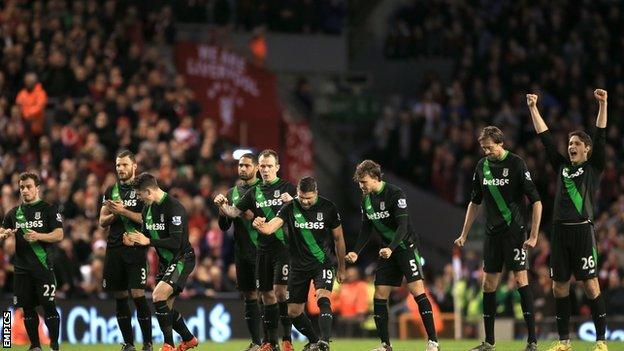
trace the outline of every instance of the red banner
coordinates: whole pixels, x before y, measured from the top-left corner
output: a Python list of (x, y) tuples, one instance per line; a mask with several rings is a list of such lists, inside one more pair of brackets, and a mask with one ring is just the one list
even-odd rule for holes
[(266, 70), (250, 64), (243, 56), (228, 50), (215, 46), (186, 42), (176, 44), (175, 51), (175, 60), (178, 72), (184, 75), (189, 85), (194, 91), (198, 100), (202, 104), (204, 118), (210, 118), (218, 122), (219, 133), (244, 146), (253, 146), (261, 149), (268, 148), (279, 149), (280, 108), (277, 92), (276, 77)]
[(286, 117), (286, 131), (285, 136), (286, 140), (284, 153), (285, 159), (282, 163), (282, 170), (287, 179), (296, 184), (300, 178), (314, 175), (314, 152), (313, 137), (307, 121), (293, 121)]

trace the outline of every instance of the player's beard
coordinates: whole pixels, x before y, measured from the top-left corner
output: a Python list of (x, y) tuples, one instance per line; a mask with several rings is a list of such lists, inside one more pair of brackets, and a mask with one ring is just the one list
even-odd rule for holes
[(247, 175), (239, 174), (239, 177), (241, 180), (246, 182), (252, 179), (253, 177), (253, 175)]

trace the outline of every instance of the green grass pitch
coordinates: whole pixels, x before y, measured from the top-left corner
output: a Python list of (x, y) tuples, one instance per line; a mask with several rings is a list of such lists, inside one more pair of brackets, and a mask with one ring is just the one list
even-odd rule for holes
[[(376, 339), (360, 339), (354, 340), (344, 339), (340, 339), (331, 343), (331, 351), (369, 351), (380, 344)], [(223, 344), (211, 343), (201, 344), (191, 351), (241, 351), (248, 343), (248, 341), (231, 341)], [(61, 344), (61, 350), (68, 351), (118, 351), (121, 347), (117, 345), (75, 345)], [(441, 340), (441, 351), (465, 351), (479, 343), (475, 340), (461, 341), (449, 340)], [(413, 351), (424, 350), (426, 344), (421, 340), (414, 340), (410, 341), (394, 341), (393, 344), (394, 351)], [(496, 346), (496, 351), (523, 351), (525, 343), (521, 342), (507, 342), (499, 341)], [(593, 343), (573, 341), (573, 351), (591, 351), (593, 348)], [(608, 342), (609, 351), (624, 351), (624, 343), (619, 341)], [(539, 345), (539, 351), (545, 350), (549, 347), (551, 342), (541, 341)], [(9, 350), (22, 351), (26, 351), (27, 347), (23, 346), (15, 346)], [(295, 343), (295, 350), (299, 351), (303, 348), (303, 343)], [(43, 350), (50, 350), (47, 346)], [(159, 351), (157, 346), (154, 351)]]

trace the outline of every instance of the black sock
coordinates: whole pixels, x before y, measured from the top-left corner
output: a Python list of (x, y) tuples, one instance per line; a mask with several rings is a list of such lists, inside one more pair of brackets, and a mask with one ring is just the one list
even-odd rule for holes
[(23, 313), (23, 317), (25, 328), (30, 339), (31, 347), (41, 347), (38, 333), (39, 317), (35, 309), (33, 308), (24, 308)]
[(152, 344), (152, 320), (151, 311), (149, 307), (145, 296), (141, 296), (139, 297), (133, 298), (137, 311), (137, 319), (141, 329), (143, 338), (143, 344)]
[(388, 312), (387, 299), (378, 299), (374, 298), (374, 318), (378, 335), (382, 342), (390, 346), (388, 327)]
[(559, 336), (559, 340), (569, 340), (569, 324), (571, 304), (569, 295), (565, 297), (555, 298), (556, 316), (557, 327)]
[(173, 309), (172, 311), (173, 329), (181, 336), (183, 341), (187, 342), (194, 338), (194, 336), (189, 330), (182, 316), (177, 310)]
[(534, 313), (534, 301), (532, 292), (528, 284), (518, 289), (521, 299), (521, 304), (523, 312), (524, 318), (527, 328), (528, 335), (527, 340), (528, 343), (537, 343), (536, 334), (535, 320)]
[(53, 302), (50, 302), (43, 305), (44, 313), (44, 320), (49, 332), (50, 342), (50, 348), (53, 350), (59, 350), (59, 333), (60, 317)]
[(317, 303), (320, 310), (319, 321), (319, 327), (321, 335), (321, 339), (328, 342), (330, 340), (331, 336), (333, 317), (331, 306), (331, 303), (329, 299), (325, 297), (318, 299)]
[(267, 331), (267, 341), (273, 345), (277, 345), (277, 339), (279, 319), (279, 311), (278, 304), (274, 304), (270, 305), (264, 305), (264, 321), (265, 327)]
[(605, 302), (601, 294), (594, 299), (590, 301), (590, 304), (593, 321), (595, 325), (596, 331), (596, 340), (598, 341), (600, 340), (605, 341), (606, 325), (606, 307)]
[(294, 324), (298, 331), (302, 333), (303, 335), (307, 337), (310, 343), (314, 343), (318, 342), (318, 337), (315, 332), (313, 328), (312, 324), (310, 320), (305, 313), (301, 313), (300, 315), (292, 319), (293, 324)]
[(130, 309), (127, 298), (116, 299), (116, 315), (119, 329), (123, 337), (125, 343), (133, 345), (134, 343), (132, 326), (131, 321), (131, 314)]
[(167, 301), (158, 301), (153, 303), (156, 311), (155, 313), (161, 329), (163, 333), (164, 337), (164, 343), (174, 346), (173, 336), (172, 329), (172, 321), (171, 310), (167, 305)]
[(282, 340), (284, 340), (291, 341), (292, 327), (292, 322), (289, 316), (288, 315), (288, 307), (287, 302), (279, 302), (279, 307), (280, 319), (279, 317), (282, 327), (283, 331), (283, 335)]
[(430, 302), (424, 293), (415, 297), (414, 298), (418, 305), (420, 314), (429, 339), (429, 340), (437, 342), (438, 341), (435, 326), (432, 308)]
[(260, 312), (257, 298), (252, 300), (245, 300), (245, 320), (249, 331), (252, 338), (252, 342), (258, 345), (261, 343), (260, 336)]
[(483, 292), (483, 312), (485, 331), (485, 341), (493, 346), (495, 343), (494, 326), (495, 322), (496, 308), (496, 292)]

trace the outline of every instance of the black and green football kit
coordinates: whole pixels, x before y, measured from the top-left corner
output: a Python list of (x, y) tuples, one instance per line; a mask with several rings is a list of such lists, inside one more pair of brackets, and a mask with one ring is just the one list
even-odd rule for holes
[(482, 158), (477, 164), (473, 178), (471, 202), (478, 205), (484, 202), (486, 218), (486, 235), (484, 243), (484, 271), (490, 273), (501, 272), (504, 264), (509, 270), (518, 271), (529, 269), (527, 253), (523, 248), (523, 244), (527, 237), (525, 220), (522, 214), (524, 209), (524, 197), (526, 196), (531, 204), (541, 200), (524, 161), (517, 155), (505, 150), (502, 158), (497, 160)]
[(316, 289), (332, 290), (335, 274), (334, 254), (332, 252), (333, 235), (332, 230), (338, 228), (342, 223), (336, 207), (331, 201), (319, 196), (314, 204), (309, 208), (304, 208), (297, 198), (286, 205), (275, 215), (283, 220), (288, 229), (290, 264), (290, 274), (288, 279), (289, 303), (306, 303), (311, 279)]
[(596, 128), (593, 139), (593, 146), (588, 160), (580, 164), (573, 164), (569, 159), (558, 152), (549, 130), (539, 134), (541, 140), (545, 147), (547, 157), (557, 176), (557, 187), (553, 214), (554, 229), (551, 241), (551, 278), (556, 281), (568, 281), (572, 272), (578, 281), (597, 277), (598, 264), (597, 249), (593, 224), (597, 192), (599, 188), (600, 178), (605, 166), (605, 154), (606, 128)]
[(407, 199), (405, 195), (401, 189), (384, 181), (381, 188), (378, 192), (373, 192), (364, 196), (361, 203), (362, 217), (361, 229), (353, 252), (359, 253), (367, 243), (374, 230), (380, 234), (383, 244), (393, 251), (389, 259), (379, 258), (375, 275), (375, 285), (400, 286), (404, 276), (408, 283), (423, 279), (421, 257), (417, 247), (417, 236), (409, 220)]
[[(273, 235), (262, 235), (258, 236), (258, 242), (256, 262), (256, 285), (259, 290), (264, 292), (273, 290), (273, 284), (283, 285), (287, 285), (288, 281), (289, 263), (288, 252), (286, 247), (287, 243), (287, 238), (283, 228), (279, 228)], [(296, 188), (290, 183), (279, 178), (277, 178), (271, 182), (258, 184), (250, 189), (246, 193), (235, 206), (243, 212), (251, 210), (255, 217), (265, 217), (267, 222), (274, 218), (279, 210), (284, 204), (281, 198), (282, 194), (287, 193), (294, 197), (296, 196)]]
[(10, 210), (4, 218), (2, 227), (6, 229), (18, 229), (15, 235), (15, 248), (14, 265), (15, 269), (14, 280), (14, 303), (16, 307), (30, 308), (54, 301), (56, 289), (56, 283), (51, 256), (54, 244), (41, 241), (29, 242), (24, 239), (24, 234), (32, 231), (40, 233), (48, 233), (62, 227), (62, 218), (56, 207), (40, 200), (29, 204), (24, 203)]
[[(104, 266), (103, 279), (104, 288), (109, 291), (125, 291), (129, 289), (144, 289), (146, 282), (148, 273), (146, 256), (147, 248), (143, 246), (127, 246), (123, 244), (123, 234), (126, 232), (132, 232), (140, 229), (141, 225), (124, 216), (116, 215), (108, 230), (107, 247)], [(130, 185), (117, 182), (108, 188), (104, 194), (102, 204), (108, 200), (117, 201), (122, 201), (125, 208), (133, 212), (140, 213), (143, 209), (144, 203), (138, 199), (136, 192)]]
[[(252, 221), (241, 217), (231, 218), (220, 214), (219, 219), (220, 230), (227, 231), (233, 223), (234, 227), (235, 262), (237, 281), (237, 287), (239, 291), (252, 291), (256, 290), (256, 280), (255, 276), (257, 251), (259, 237), (259, 233), (252, 227)], [(226, 196), (229, 203), (236, 205), (247, 191), (255, 187), (261, 180), (257, 180), (252, 184), (243, 183), (228, 190)]]
[(161, 200), (145, 206), (142, 213), (143, 221), (142, 231), (151, 241), (150, 245), (155, 248), (159, 258), (159, 271), (156, 278), (157, 281), (162, 281), (173, 287), (174, 295), (178, 295), (184, 288), (188, 277), (195, 267), (195, 253), (188, 240), (188, 216), (187, 212), (179, 201), (165, 193)]

